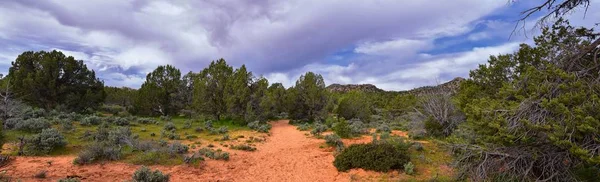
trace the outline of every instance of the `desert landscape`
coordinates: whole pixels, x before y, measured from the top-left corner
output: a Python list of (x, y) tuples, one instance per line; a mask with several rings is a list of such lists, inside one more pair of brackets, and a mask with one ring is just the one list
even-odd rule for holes
[(487, 0), (425, 1), (257, 0), (253, 1), (217, 0), (85, 0), (0, 0), (0, 182), (24, 181), (41, 182), (120, 181), (137, 182), (200, 181), (221, 182), (304, 181), (341, 182), (368, 181), (435, 182), (457, 181), (461, 182), (600, 181), (600, 35), (599, 31), (600, 0), (562, 0), (508, 1)]

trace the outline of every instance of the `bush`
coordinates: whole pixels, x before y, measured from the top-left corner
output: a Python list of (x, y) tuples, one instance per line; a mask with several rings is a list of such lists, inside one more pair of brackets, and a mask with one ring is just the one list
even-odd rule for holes
[(425, 120), (425, 130), (426, 130), (428, 135), (431, 136), (436, 137), (440, 137), (445, 136), (444, 133), (444, 126), (439, 123), (432, 118), (428, 118), (430, 119)]
[(169, 174), (163, 174), (160, 170), (156, 170), (152, 173), (151, 169), (145, 166), (142, 166), (142, 167), (135, 171), (133, 175), (132, 180), (135, 182), (168, 182), (170, 177)]
[(210, 129), (208, 128), (213, 128), (213, 122), (209, 120), (208, 120), (204, 122), (205, 128)]
[(171, 140), (176, 140), (180, 139), (179, 134), (178, 136), (175, 132), (175, 130), (162, 130), (161, 133), (161, 137), (163, 138), (167, 138)]
[(173, 119), (169, 116), (160, 116), (159, 119), (163, 121), (167, 121), (167, 122), (172, 120)]
[(183, 129), (187, 129), (192, 128), (192, 121), (190, 120), (186, 120), (184, 123)]
[(199, 133), (205, 130), (201, 127), (196, 127), (194, 130)]
[(122, 126), (128, 126), (129, 124), (129, 120), (126, 118), (120, 117), (116, 117), (118, 118), (115, 118), (113, 122), (114, 122), (115, 125)]
[(333, 129), (334, 133), (341, 137), (342, 138), (349, 138), (353, 136), (353, 132), (351, 127), (350, 129), (350, 125), (343, 119), (334, 125), (332, 129)]
[(338, 153), (344, 150), (345, 147), (343, 142), (339, 136), (335, 134), (333, 134), (325, 136), (326, 144), (330, 146), (335, 147), (336, 151), (336, 153)]
[(255, 130), (259, 132), (266, 133), (268, 133), (271, 128), (271, 125), (265, 122), (266, 123), (264, 123), (257, 121), (253, 121), (255, 122), (250, 122), (248, 125), (249, 128)]
[(70, 131), (74, 130), (73, 123), (72, 121), (68, 120), (60, 120), (61, 129), (64, 131)]
[[(212, 149), (204, 147), (204, 148), (198, 150), (198, 154), (206, 156), (208, 158), (216, 160), (229, 160), (229, 154), (228, 152), (224, 152), (220, 149), (216, 150), (216, 151)], [(209, 148), (211, 145), (213, 144), (209, 144)]]
[(254, 151), (258, 149), (256, 148), (245, 144), (241, 144), (239, 145), (233, 145), (229, 148), (236, 150), (252, 151)]
[(414, 173), (414, 168), (415, 166), (411, 163), (413, 162), (409, 162), (405, 164), (404, 165), (404, 172), (409, 175), (413, 175)]
[(158, 121), (154, 119), (150, 118), (138, 118), (137, 121), (138, 123), (143, 124), (158, 124)]
[(351, 136), (355, 136), (363, 134), (368, 134), (369, 132), (368, 128), (365, 125), (361, 120), (357, 119), (353, 119), (348, 122), (348, 123), (351, 130)]
[(343, 143), (341, 139), (338, 135), (335, 134), (325, 135), (326, 144), (330, 146), (338, 146), (340, 142), (343, 146)]
[(388, 133), (392, 131), (388, 124), (382, 123), (384, 124), (379, 125), (376, 130), (376, 132), (388, 132)]
[(414, 149), (417, 151), (424, 151), (424, 147), (421, 143), (417, 142), (416, 141), (413, 145)]
[(222, 138), (219, 140), (224, 141), (230, 140), (230, 136), (228, 134), (224, 134)]
[(178, 142), (174, 142), (168, 146), (168, 151), (171, 155), (178, 154), (184, 154), (188, 152), (189, 147)]
[(33, 118), (24, 120), (16, 119), (8, 121), (13, 123), (8, 123), (8, 125), (13, 125), (15, 130), (19, 130), (33, 132), (39, 132), (43, 130), (51, 127), (51, 124), (47, 119), (43, 118)]
[(176, 127), (174, 123), (172, 122), (167, 122), (164, 126), (164, 130), (169, 131), (176, 130)]
[(224, 134), (228, 132), (228, 128), (225, 126), (223, 126), (219, 128), (218, 131), (219, 134)]
[(310, 129), (310, 125), (308, 123), (305, 123), (301, 124), (299, 127), (298, 125), (298, 130), (302, 131), (306, 131)]
[(97, 125), (101, 123), (101, 118), (96, 116), (89, 116), (84, 118), (80, 121), (80, 125), (86, 126)]
[(410, 161), (406, 151), (391, 144), (383, 142), (384, 143), (355, 144), (350, 146), (342, 151), (340, 154), (335, 157), (334, 166), (340, 171), (346, 171), (350, 169), (359, 168), (381, 172), (386, 172), (393, 169), (402, 169), (404, 164)]
[(315, 123), (313, 130), (312, 129), (311, 134), (316, 136), (319, 135), (327, 130), (327, 127), (324, 125), (319, 123)]
[(43, 129), (41, 133), (34, 135), (26, 140), (25, 153), (29, 155), (49, 154), (52, 151), (57, 148), (66, 146), (67, 143), (63, 135), (57, 130), (53, 128)]
[(78, 154), (78, 156), (74, 159), (73, 163), (79, 165), (91, 164), (97, 161), (107, 160), (112, 161), (119, 160), (121, 157), (121, 152), (119, 147), (113, 145), (109, 145), (105, 143), (94, 143), (92, 144), (91, 144), (86, 148)]

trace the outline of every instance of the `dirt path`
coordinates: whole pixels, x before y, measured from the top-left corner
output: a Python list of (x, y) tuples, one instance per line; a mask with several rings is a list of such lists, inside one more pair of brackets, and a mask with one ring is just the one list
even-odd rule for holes
[[(338, 173), (332, 163), (334, 159), (330, 149), (322, 149), (318, 147), (325, 142), (323, 140), (307, 137), (304, 132), (298, 131), (295, 126), (289, 125), (287, 120), (272, 122), (271, 135), (264, 144), (258, 144), (258, 150), (254, 152), (236, 151), (230, 151), (232, 155), (230, 161), (221, 161), (207, 160), (206, 164), (200, 167), (193, 167), (184, 165), (174, 166), (150, 166), (154, 169), (158, 169), (171, 175), (171, 181), (250, 181), (254, 182), (261, 181), (350, 181), (350, 173), (357, 173), (357, 171), (349, 173)], [(122, 181), (131, 179), (131, 175), (140, 166), (118, 162), (81, 166), (72, 165), (74, 156), (60, 156), (58, 157), (18, 157), (7, 166), (0, 169), (6, 171), (6, 175), (25, 181), (53, 181), (70, 176), (78, 176), (84, 181)], [(40, 170), (47, 170), (47, 178), (39, 180), (32, 176)], [(52, 161), (50, 165), (47, 161)]]

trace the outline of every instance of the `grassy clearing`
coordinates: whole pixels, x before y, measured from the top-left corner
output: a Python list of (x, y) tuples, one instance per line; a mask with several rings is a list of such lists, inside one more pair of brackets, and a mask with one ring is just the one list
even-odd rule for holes
[[(209, 144), (216, 139), (223, 138), (222, 134), (215, 135), (204, 129), (202, 132), (195, 131), (197, 127), (204, 128), (205, 126), (204, 121), (182, 118), (174, 118), (170, 121), (174, 124), (176, 129), (175, 134), (179, 136), (179, 142), (189, 145), (202, 146), (199, 144)], [(80, 125), (77, 121), (73, 123), (74, 129), (70, 131), (66, 131), (60, 130), (60, 125), (54, 125), (51, 127), (59, 129), (66, 139), (68, 143), (67, 147), (60, 148), (51, 152), (50, 156), (61, 155), (74, 155), (81, 151), (87, 145), (91, 143), (91, 141), (83, 138), (86, 132), (96, 132), (99, 126), (86, 126)], [(152, 118), (159, 122), (156, 124), (142, 124), (131, 121), (129, 126), (133, 134), (138, 136), (142, 140), (153, 140), (157, 141), (163, 139), (163, 140), (172, 141), (165, 138), (161, 138), (161, 132), (168, 121), (162, 121), (158, 118)], [(213, 128), (227, 127), (229, 135), (237, 137), (241, 136), (250, 137), (248, 136), (258, 135), (247, 127), (237, 124), (232, 120), (223, 120), (221, 121), (213, 121)], [(14, 130), (4, 130), (5, 139), (7, 144), (7, 150), (1, 151), (5, 154), (16, 155), (18, 142), (20, 137), (29, 137), (37, 133)], [(128, 153), (125, 157), (126, 161), (133, 162)], [(134, 153), (129, 154), (133, 156), (140, 154)], [(165, 160), (167, 164), (172, 162)], [(187, 127), (184, 126), (188, 123)]]

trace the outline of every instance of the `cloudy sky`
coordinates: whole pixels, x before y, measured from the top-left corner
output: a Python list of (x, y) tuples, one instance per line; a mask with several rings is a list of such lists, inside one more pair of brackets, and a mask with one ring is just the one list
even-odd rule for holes
[[(145, 75), (159, 65), (172, 64), (185, 72), (202, 70), (213, 60), (223, 58), (236, 68), (244, 64), (257, 76), (263, 75), (271, 82), (280, 82), (287, 86), (293, 85), (298, 77), (308, 70), (322, 74), (327, 84), (371, 83), (385, 90), (402, 90), (444, 82), (456, 77), (467, 77), (469, 70), (486, 61), (490, 55), (513, 52), (522, 42), (531, 42), (531, 35), (537, 34), (533, 26), (537, 15), (531, 18), (525, 29), (510, 37), (520, 12), (536, 4), (540, 0), (433, 0), (429, 1), (381, 0), (237, 0), (85, 0), (0, 0), (0, 73), (6, 74), (11, 63), (22, 51), (58, 50), (86, 62), (107, 85), (138, 88), (145, 79)], [(600, 2), (595, 0), (584, 16), (583, 9), (569, 16), (572, 24), (589, 26), (600, 17)]]

